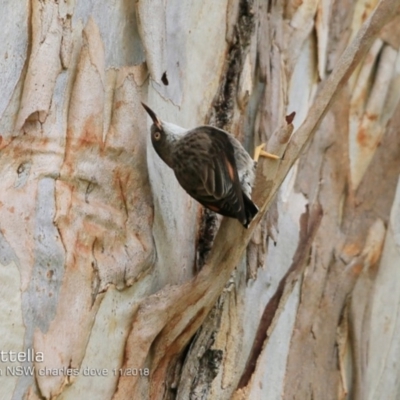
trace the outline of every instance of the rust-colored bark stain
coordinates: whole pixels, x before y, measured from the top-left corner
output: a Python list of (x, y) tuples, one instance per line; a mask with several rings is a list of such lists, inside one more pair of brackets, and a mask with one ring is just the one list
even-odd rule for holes
[(115, 102), (115, 104), (114, 109), (118, 109), (122, 107), (123, 105), (124, 107), (125, 101), (120, 101), (122, 100)]
[(102, 144), (103, 140), (102, 141), (103, 131), (103, 117), (96, 115), (88, 118), (84, 126), (82, 133), (79, 137), (79, 143), (83, 145), (91, 146), (95, 144)]
[(365, 265), (363, 262), (356, 262), (352, 267), (351, 271), (355, 277), (358, 277), (364, 269)]
[(352, 242), (354, 243), (348, 243), (343, 247), (343, 251), (342, 251), (346, 256), (351, 257), (355, 257), (355, 256), (360, 254), (361, 250), (361, 247), (359, 243), (358, 243)]
[(0, 135), (1, 139), (0, 140), (0, 151), (3, 151), (14, 139), (14, 137), (8, 137), (4, 138), (4, 137)]
[(74, 249), (74, 253), (80, 256), (85, 255), (86, 257), (91, 254), (92, 244), (90, 243), (86, 243), (88, 242), (84, 241), (77, 239), (75, 243)]
[(365, 116), (371, 121), (375, 121), (377, 120), (379, 116), (376, 114), (366, 113)]
[(92, 135), (90, 131), (87, 131), (88, 134), (83, 136), (78, 139), (75, 143), (76, 148), (81, 150), (86, 148), (90, 148), (94, 146), (98, 145), (98, 141), (95, 139), (94, 135)]
[(362, 147), (366, 148), (370, 148), (371, 144), (371, 139), (367, 132), (366, 132), (364, 127), (362, 127), (358, 130), (357, 137), (357, 141), (360, 145)]
[(285, 18), (289, 19), (293, 18), (292, 17), (300, 6), (304, 3), (304, 0), (288, 0), (290, 1), (286, 2), (285, 14)]
[[(360, 127), (357, 133), (357, 141), (362, 148), (370, 149), (371, 150), (375, 150), (378, 144), (377, 138), (376, 137), (371, 135), (370, 130), (372, 129), (371, 126), (372, 123), (377, 120), (378, 116), (375, 114), (366, 113), (364, 116), (367, 120), (371, 122), (371, 124), (365, 124), (365, 120), (362, 122)], [(376, 128), (373, 129), (376, 130)]]
[(87, 119), (81, 132), (82, 133), (75, 133), (72, 129), (68, 129), (67, 134), (67, 138), (65, 152), (66, 155), (63, 167), (65, 170), (66, 166), (70, 171), (76, 170), (77, 165), (83, 161), (82, 158), (85, 152), (92, 152), (103, 144), (102, 139), (102, 128), (100, 131), (99, 118), (102, 123), (102, 118), (99, 116), (92, 116)]
[(368, 18), (372, 11), (374, 6), (371, 3), (367, 2), (362, 6), (364, 6), (364, 10), (362, 15), (361, 18), (362, 24)]
[(383, 246), (377, 247), (374, 251), (369, 254), (369, 260), (368, 260), (371, 266), (375, 266), (378, 262), (382, 254)]

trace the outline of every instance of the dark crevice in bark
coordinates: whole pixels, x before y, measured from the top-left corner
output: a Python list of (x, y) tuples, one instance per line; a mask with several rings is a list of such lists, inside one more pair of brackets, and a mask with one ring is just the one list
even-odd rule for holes
[(163, 400), (172, 400), (176, 399), (177, 391), (179, 387), (179, 383), (182, 371), (183, 364), (185, 359), (187, 355), (190, 344), (184, 349), (182, 354), (180, 355), (170, 363), (167, 379), (165, 383), (167, 388), (164, 393)]
[(211, 383), (217, 375), (223, 358), (223, 351), (219, 349), (207, 349), (199, 361), (199, 366), (198, 373), (195, 378), (193, 382), (190, 399), (198, 399), (202, 398), (201, 394), (208, 393), (211, 387)]
[(92, 260), (91, 264), (93, 272), (92, 279), (92, 291), (91, 296), (92, 300), (91, 304), (91, 308), (94, 306), (97, 296), (99, 292), (101, 281), (98, 266), (97, 260), (95, 254), (95, 249), (97, 238), (94, 239), (92, 246)]
[(204, 207), (200, 223), (199, 234), (199, 238), (197, 248), (196, 271), (194, 272), (199, 272), (204, 265), (207, 257), (212, 248), (213, 242), (219, 226), (216, 214), (212, 211), (205, 208)]
[[(206, 123), (224, 129), (228, 130), (233, 117), (237, 101), (238, 83), (255, 29), (254, 0), (240, 0), (238, 18), (234, 30), (234, 37), (227, 52), (226, 67), (220, 86), (215, 97), (211, 108), (206, 119)], [(185, 376), (185, 365), (188, 360), (192, 365), (195, 360), (196, 370), (196, 376), (191, 376), (191, 370), (186, 371), (186, 377), (192, 378), (190, 390), (190, 399), (205, 398), (210, 391), (212, 382), (217, 374), (223, 359), (223, 350), (211, 348), (214, 342), (214, 337), (219, 325), (221, 310), (215, 316), (216, 310), (221, 307), (217, 305), (213, 310), (203, 326), (205, 330), (201, 329), (195, 336), (185, 359), (185, 363), (181, 372)], [(212, 247), (219, 225), (216, 215), (212, 211), (204, 210), (200, 223), (196, 265), (198, 271), (202, 268)], [(206, 346), (202, 347), (201, 357), (193, 354), (192, 349), (199, 346), (198, 340), (203, 341), (206, 335), (208, 338)], [(175, 392), (171, 390), (170, 395)]]
[[(238, 19), (234, 29), (234, 38), (227, 56), (227, 67), (210, 111), (206, 121), (208, 123), (219, 128), (229, 130), (229, 126), (232, 120), (237, 98), (238, 83), (243, 66), (255, 28), (255, 17), (253, 8), (254, 0), (241, 0), (240, 5)], [(197, 252), (196, 268), (198, 272), (205, 263), (207, 256), (211, 250), (218, 227), (215, 215), (212, 211), (204, 210), (202, 218), (200, 222), (199, 237)]]
[(242, 0), (240, 4), (238, 20), (234, 30), (234, 38), (227, 56), (227, 67), (218, 92), (214, 100), (213, 105), (208, 118), (209, 123), (222, 129), (227, 129), (232, 120), (236, 102), (236, 96), (238, 88), (238, 82), (254, 31), (255, 27), (255, 17), (253, 8), (254, 0)]
[(187, 349), (186, 355), (182, 370), (177, 396), (178, 399), (183, 399), (182, 395), (189, 393), (189, 400), (195, 400), (207, 398), (209, 393), (214, 379), (218, 374), (224, 355), (224, 350), (215, 348), (215, 341), (217, 333), (220, 328), (224, 301), (226, 297), (220, 297), (213, 309), (212, 309), (205, 322), (196, 333)]

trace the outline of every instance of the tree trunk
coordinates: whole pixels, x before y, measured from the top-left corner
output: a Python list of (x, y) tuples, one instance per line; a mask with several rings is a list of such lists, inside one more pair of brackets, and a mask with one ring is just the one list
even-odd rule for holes
[[(3, 34), (0, 43), (0, 308), (0, 399), (115, 399), (301, 399), (400, 399), (400, 324), (397, 320), (400, 297), (397, 283), (400, 278), (400, 0), (365, 1), (361, 0), (267, 2), (262, 0), (148, 1), (3, 0), (0, 18)], [(260, 159), (252, 198), (261, 210), (247, 231), (236, 221), (207, 212), (180, 187), (173, 173), (154, 152), (149, 136), (149, 119), (140, 104), (144, 100), (162, 119), (189, 128), (207, 123), (231, 131), (250, 151), (264, 141), (269, 152), (282, 156), (282, 161)]]

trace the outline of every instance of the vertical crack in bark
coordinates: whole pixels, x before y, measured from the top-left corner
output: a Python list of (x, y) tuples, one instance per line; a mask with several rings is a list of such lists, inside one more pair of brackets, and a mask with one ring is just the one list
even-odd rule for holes
[[(234, 28), (234, 38), (227, 56), (227, 66), (220, 86), (207, 117), (206, 122), (219, 128), (228, 130), (233, 117), (235, 108), (238, 88), (238, 84), (245, 60), (255, 28), (255, 17), (253, 9), (254, 0), (240, 0), (239, 13), (237, 22)], [(199, 238), (196, 265), (197, 272), (202, 268), (211, 249), (218, 229), (218, 224), (214, 213), (208, 210), (204, 210), (200, 223)]]
[(191, 399), (202, 399), (204, 393), (208, 393), (211, 387), (211, 383), (217, 375), (223, 358), (223, 351), (219, 349), (207, 349), (199, 361), (199, 366), (198, 373), (194, 379), (191, 391)]
[[(228, 52), (226, 69), (218, 91), (214, 99), (213, 104), (206, 119), (208, 123), (228, 131), (233, 117), (237, 100), (238, 84), (243, 67), (255, 29), (255, 17), (253, 9), (254, 0), (240, 0), (238, 18), (234, 30), (234, 37)], [(223, 351), (208, 348), (199, 361), (198, 374), (194, 380), (190, 391), (194, 399), (197, 398), (203, 398), (204, 393), (208, 393), (211, 387), (211, 383), (216, 376), (223, 357)], [(205, 209), (202, 215), (200, 223), (199, 236), (196, 265), (197, 272), (203, 267), (212, 248), (219, 225), (216, 215), (212, 212)]]
[(205, 395), (209, 393), (214, 379), (218, 374), (224, 355), (224, 349), (215, 348), (215, 343), (218, 331), (221, 326), (221, 322), (224, 300), (220, 298), (207, 317), (206, 321), (197, 331), (192, 341), (186, 348), (183, 366), (177, 393), (177, 398), (180, 399), (189, 397), (192, 400), (203, 399)]
[(207, 119), (209, 123), (214, 125), (222, 129), (227, 129), (232, 120), (235, 107), (238, 88), (238, 83), (243, 66), (255, 28), (255, 17), (253, 9), (254, 0), (240, 0), (238, 20), (234, 30), (234, 37), (233, 42), (228, 52), (227, 61), (228, 65), (219, 90), (214, 100), (212, 108)]
[(92, 255), (93, 259), (91, 263), (91, 265), (93, 269), (92, 288), (92, 299), (91, 306), (92, 308), (94, 304), (97, 296), (99, 294), (99, 290), (101, 281), (99, 274), (99, 268), (98, 270), (97, 260), (95, 256), (95, 246), (97, 239), (96, 237), (92, 245)]
[[(125, 227), (129, 216), (129, 214), (127, 201), (126, 196), (124, 190), (124, 186), (121, 180), (121, 176), (117, 176), (117, 180), (119, 191), (120, 191), (121, 197), (122, 202), (125, 213), (126, 218), (125, 219)], [(144, 248), (143, 244), (142, 247)]]
[(199, 231), (199, 237), (197, 246), (196, 265), (196, 269), (195, 273), (199, 272), (205, 263), (208, 255), (212, 248), (213, 242), (217, 231), (219, 226), (216, 214), (213, 212), (203, 207), (203, 212), (201, 216)]

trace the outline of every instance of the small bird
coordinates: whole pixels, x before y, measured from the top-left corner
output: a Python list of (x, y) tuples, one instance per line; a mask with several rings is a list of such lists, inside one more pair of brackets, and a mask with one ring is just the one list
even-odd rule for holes
[(154, 149), (163, 161), (173, 170), (178, 181), (184, 190), (192, 197), (205, 207), (224, 216), (238, 219), (246, 229), (259, 210), (250, 198), (255, 176), (255, 169), (260, 155), (279, 160), (278, 156), (263, 151), (264, 144), (257, 147), (255, 153), (255, 160), (253, 160), (237, 139), (227, 132), (211, 126), (200, 126), (191, 130), (187, 130), (176, 125), (160, 120), (156, 115), (146, 104), (141, 103), (153, 121), (151, 128), (151, 138)]

